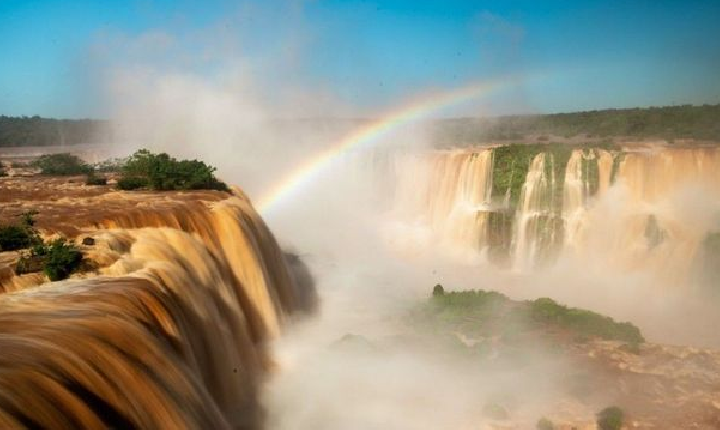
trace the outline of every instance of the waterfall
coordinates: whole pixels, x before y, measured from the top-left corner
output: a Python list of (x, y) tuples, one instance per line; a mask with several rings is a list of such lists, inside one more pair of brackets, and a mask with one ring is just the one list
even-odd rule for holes
[(530, 269), (534, 266), (544, 239), (543, 235), (547, 234), (546, 228), (551, 207), (552, 178), (548, 177), (546, 165), (552, 156), (545, 153), (540, 153), (535, 156), (530, 165), (525, 182), (521, 191), (518, 208), (516, 214), (516, 225), (515, 236), (513, 240), (514, 248), (514, 268), (518, 270)]
[(584, 233), (588, 238), (584, 246), (588, 252), (607, 256), (613, 265), (627, 269), (648, 268), (667, 280), (674, 280), (681, 284), (692, 271), (703, 241), (708, 234), (720, 230), (720, 152), (715, 148), (700, 148), (668, 148), (649, 150), (628, 151), (624, 153), (612, 188), (617, 188), (616, 201), (606, 201), (605, 205), (589, 212)]
[(610, 187), (612, 179), (612, 171), (615, 159), (615, 157), (611, 151), (599, 149), (595, 150), (597, 154), (598, 171), (599, 171), (598, 177), (599, 181), (597, 194), (600, 196), (604, 195)]
[(272, 363), (264, 345), (278, 334), (290, 313), (312, 307), (311, 288), (300, 283), (266, 225), (244, 196), (222, 197), (220, 193), (115, 193), (79, 200), (64, 198), (52, 204), (43, 203), (39, 225), (45, 234), (52, 231), (75, 231), (75, 238), (92, 237), (95, 243), (84, 251), (98, 265), (97, 272), (78, 275), (75, 279), (22, 289), (0, 295), (0, 428), (104, 428), (110, 426), (129, 428), (227, 429), (260, 427), (261, 414), (257, 398), (258, 384)]
[(470, 253), (479, 254), (487, 243), (487, 224), (492, 186), (492, 150), (483, 149), (475, 151), (453, 151), (407, 156), (402, 162), (395, 164), (397, 173), (395, 211), (400, 216), (427, 227), (434, 233), (433, 243), (465, 254)]
[[(535, 150), (524, 147), (515, 150), (513, 161), (502, 167), (513, 171), (503, 171), (493, 163), (493, 149), (446, 150), (400, 157), (395, 163), (395, 214), (426, 225), (437, 242), (458, 251), (467, 250), (477, 253), (487, 248), (498, 250), (498, 265), (508, 259), (515, 270), (528, 270), (552, 261), (560, 256), (573, 254), (626, 270), (652, 268), (658, 272), (686, 278), (691, 272), (707, 234), (720, 231), (720, 150), (715, 147), (637, 147), (611, 150), (596, 148), (555, 149), (537, 146)], [(523, 187), (493, 190), (494, 175), (502, 175), (506, 183), (517, 171), (526, 172)], [(519, 199), (513, 204), (511, 197), (519, 190)], [(529, 150), (532, 157), (524, 159)]]
[(583, 155), (582, 150), (577, 149), (572, 151), (571, 155), (566, 166), (563, 191), (563, 207), (562, 216), (564, 223), (564, 233), (565, 245), (571, 247), (575, 247), (575, 239), (581, 224), (584, 218), (584, 213), (587, 195), (587, 184), (583, 177), (582, 163), (583, 159)]

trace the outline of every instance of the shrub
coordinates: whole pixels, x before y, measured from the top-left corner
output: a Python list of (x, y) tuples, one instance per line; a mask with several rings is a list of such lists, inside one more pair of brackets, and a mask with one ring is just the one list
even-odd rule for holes
[(25, 212), (24, 212), (20, 215), (21, 219), (21, 222), (23, 226), (29, 229), (33, 228), (35, 224), (35, 218), (34, 218), (39, 212), (35, 210), (30, 210)]
[(21, 220), (20, 224), (13, 224), (4, 226), (0, 226), (0, 251), (13, 251), (27, 248), (41, 241), (33, 227), (35, 223), (34, 216), (39, 212), (32, 210), (20, 214)]
[(65, 279), (75, 270), (79, 267), (82, 260), (82, 253), (75, 245), (66, 243), (65, 239), (60, 238), (53, 241), (46, 249), (44, 272), (52, 282)]
[(165, 153), (154, 154), (145, 149), (141, 149), (131, 156), (125, 164), (123, 171), (126, 177), (145, 178), (150, 189), (157, 190), (186, 190), (209, 189), (227, 191), (227, 185), (217, 179), (214, 175), (216, 168), (197, 160), (178, 160)]
[(0, 251), (13, 251), (28, 248), (32, 242), (32, 237), (28, 229), (23, 226), (17, 225), (0, 226)]
[(543, 416), (536, 424), (536, 429), (539, 430), (552, 430), (554, 429), (554, 425), (552, 421), (544, 417)]
[(41, 169), (41, 173), (45, 175), (55, 175), (64, 176), (84, 174), (88, 173), (92, 168), (86, 164), (78, 157), (69, 153), (60, 153), (58, 154), (46, 154), (41, 156), (32, 162), (31, 166), (36, 167)]
[(118, 189), (123, 190), (134, 190), (147, 187), (148, 186), (148, 182), (146, 178), (138, 177), (123, 177), (119, 178), (116, 185)]
[(616, 407), (607, 407), (598, 413), (596, 422), (599, 430), (620, 430), (622, 426), (624, 418), (624, 413), (620, 408)]
[(432, 293), (433, 296), (439, 296), (444, 294), (444, 288), (442, 285), (438, 284), (434, 286)]
[(537, 322), (554, 324), (574, 330), (577, 334), (592, 337), (599, 337), (606, 340), (616, 340), (633, 343), (643, 343), (644, 339), (638, 328), (634, 325), (628, 322), (619, 323), (610, 318), (591, 311), (567, 307), (559, 304), (550, 298), (541, 298), (530, 302), (530, 317)]

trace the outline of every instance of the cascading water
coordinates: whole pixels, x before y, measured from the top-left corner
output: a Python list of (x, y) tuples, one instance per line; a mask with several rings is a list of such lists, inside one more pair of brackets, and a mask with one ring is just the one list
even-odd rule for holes
[(449, 250), (464, 254), (480, 254), (487, 242), (487, 224), (492, 186), (492, 153), (489, 149), (470, 152), (464, 151), (450, 151), (442, 153), (406, 156), (404, 160), (396, 164), (395, 169), (398, 173), (394, 208), (397, 215), (428, 228), (433, 232), (433, 244), (437, 243)]
[(312, 294), (306, 284), (300, 287), (272, 235), (245, 197), (219, 198), (210, 192), (208, 202), (197, 202), (206, 196), (199, 193), (157, 199), (153, 205), (147, 196), (112, 194), (81, 202), (99, 212), (81, 215), (67, 199), (43, 207), (42, 228), (64, 230), (64, 214), (70, 213), (79, 234), (94, 238), (94, 243), (85, 253), (100, 266), (98, 273), (0, 295), (0, 428), (170, 428), (187, 429), (258, 428), (262, 418), (257, 402), (258, 383), (272, 363), (264, 345), (277, 334), (289, 313), (312, 307)]
[(612, 187), (613, 195), (606, 198), (601, 197), (593, 210), (588, 211), (584, 221), (582, 250), (589, 254), (606, 256), (614, 265), (630, 269), (649, 268), (667, 280), (681, 283), (692, 271), (703, 241), (707, 235), (720, 230), (720, 151), (715, 148), (669, 148), (629, 151), (621, 153), (622, 161), (618, 164), (615, 180)]
[(541, 153), (536, 155), (531, 163), (520, 195), (519, 204), (516, 214), (516, 222), (517, 226), (513, 240), (514, 244), (514, 269), (519, 270), (525, 270), (533, 267), (543, 243), (547, 238), (543, 236), (549, 233), (547, 227), (551, 213), (551, 204), (552, 200), (550, 195), (554, 181), (552, 177), (548, 177), (546, 166), (553, 156), (545, 153)]
[[(496, 190), (496, 195), (492, 195), (493, 175), (508, 175), (492, 165), (493, 148), (445, 151), (413, 156), (410, 160), (396, 162), (397, 180), (394, 211), (407, 219), (414, 215), (422, 218), (439, 241), (454, 247), (479, 253), (498, 240), (506, 240), (512, 267), (518, 270), (528, 270), (563, 253), (584, 255), (594, 261), (600, 258), (615, 266), (627, 268), (655, 267), (661, 272), (687, 278), (707, 235), (720, 229), (718, 196), (720, 192), (720, 150), (715, 147), (658, 148), (596, 149), (544, 149), (540, 146), (527, 165), (527, 173), (516, 205), (509, 209), (514, 216), (507, 218), (511, 189)], [(705, 194), (702, 203), (712, 208), (691, 208), (692, 199)], [(510, 220), (512, 235), (495, 233), (497, 226), (507, 229), (506, 220)], [(492, 200), (504, 200), (503, 208), (490, 205)], [(490, 222), (493, 218), (502, 222)]]
[(562, 216), (564, 223), (564, 239), (566, 247), (574, 247), (577, 234), (583, 219), (588, 196), (588, 190), (587, 183), (583, 177), (583, 151), (576, 149), (572, 153), (568, 161), (565, 172), (563, 192), (563, 209)]

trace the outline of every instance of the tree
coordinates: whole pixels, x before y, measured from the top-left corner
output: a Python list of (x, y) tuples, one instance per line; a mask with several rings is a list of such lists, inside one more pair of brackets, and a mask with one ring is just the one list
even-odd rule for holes
[[(129, 159), (122, 170), (127, 181), (118, 182), (118, 189), (132, 189), (136, 187), (146, 186), (154, 190), (185, 190), (208, 189), (227, 191), (227, 185), (217, 179), (214, 174), (217, 169), (198, 160), (177, 160), (166, 153), (154, 154), (146, 149), (137, 150)], [(145, 183), (141, 185), (143, 179)]]
[(32, 162), (31, 165), (41, 169), (41, 173), (45, 175), (54, 175), (65, 176), (85, 174), (89, 173), (92, 168), (86, 164), (78, 157), (69, 153), (61, 153), (57, 154), (46, 154), (41, 156)]
[(118, 189), (123, 190), (134, 190), (144, 188), (148, 186), (148, 182), (146, 178), (140, 177), (123, 177), (119, 178), (116, 185)]
[(79, 267), (82, 260), (82, 252), (73, 244), (67, 244), (64, 238), (60, 238), (52, 242), (47, 246), (45, 256), (45, 263), (43, 271), (51, 281), (56, 281), (65, 279), (74, 271)]
[(0, 226), (0, 251), (13, 251), (27, 248), (41, 241), (34, 228), (35, 221), (34, 216), (39, 212), (32, 210), (22, 213), (20, 216), (21, 220), (20, 224), (13, 224), (4, 226)]
[(434, 295), (432, 296), (441, 296), (445, 293), (444, 288), (442, 285), (438, 284), (434, 286), (432, 294)]

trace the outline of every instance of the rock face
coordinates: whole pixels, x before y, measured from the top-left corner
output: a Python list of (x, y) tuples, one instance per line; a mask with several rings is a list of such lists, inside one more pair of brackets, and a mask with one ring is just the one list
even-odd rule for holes
[(288, 314), (310, 308), (309, 294), (298, 287), (313, 288), (306, 275), (295, 276), (269, 230), (244, 195), (218, 192), (125, 193), (70, 182), (66, 179), (4, 178), (0, 180), (0, 217), (6, 221), (27, 210), (38, 210), (36, 227), (45, 239), (61, 235), (81, 244), (86, 257), (95, 263), (91, 270), (60, 283), (45, 283), (42, 274), (14, 276), (11, 267), (18, 253), (0, 253), (0, 280), (4, 293), (0, 295), (0, 428), (99, 428), (114, 424), (126, 428), (258, 428), (261, 420), (257, 400), (258, 382), (271, 361), (263, 345), (281, 331)]

